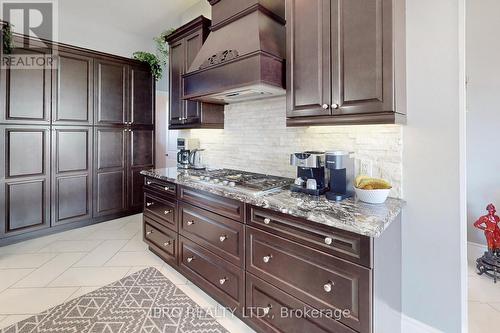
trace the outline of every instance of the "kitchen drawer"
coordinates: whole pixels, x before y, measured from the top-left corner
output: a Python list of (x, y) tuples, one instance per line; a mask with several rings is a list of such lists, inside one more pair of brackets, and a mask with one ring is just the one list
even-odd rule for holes
[(179, 199), (199, 207), (204, 208), (220, 215), (242, 222), (244, 221), (244, 203), (239, 201), (212, 194), (207, 192), (193, 189), (186, 187), (180, 187)]
[[(246, 273), (246, 315), (250, 317), (251, 322), (258, 327), (260, 332), (278, 333), (276, 332), (291, 333), (356, 333), (353, 330), (335, 320), (335, 317), (340, 315), (326, 311), (320, 314), (317, 309), (311, 307), (251, 274)], [(301, 315), (300, 310), (303, 314), (307, 313), (310, 315)], [(292, 314), (292, 310), (299, 310), (297, 311)]]
[(165, 195), (171, 197), (176, 198), (177, 194), (177, 185), (173, 183), (164, 181), (154, 178), (145, 177), (144, 180), (144, 189), (147, 189), (155, 191), (162, 195)]
[(180, 221), (179, 232), (184, 236), (199, 244), (228, 261), (240, 267), (244, 268), (244, 225), (228, 218), (218, 215), (197, 207), (184, 203), (180, 203), (179, 208), (179, 217)]
[(177, 255), (177, 239), (178, 237), (176, 233), (166, 228), (154, 221), (144, 216), (144, 235), (143, 233), (144, 240), (149, 246), (152, 251), (154, 252), (164, 260), (171, 265), (177, 266), (178, 262)]
[(251, 227), (247, 227), (246, 263), (247, 271), (263, 279), (302, 301), (319, 310), (331, 308), (350, 311), (350, 317), (341, 319), (342, 323), (362, 333), (369, 332), (369, 327), (371, 320), (371, 289), (370, 285), (371, 277), (371, 270), (355, 264), (337, 258), (319, 251)]
[(193, 282), (213, 297), (223, 305), (232, 309), (237, 309), (238, 314), (242, 312), (242, 308), (244, 304), (244, 271), (236, 266), (222, 259), (214, 254), (182, 236), (179, 236), (180, 240), (180, 271)]
[(371, 267), (371, 239), (368, 237), (345, 231), (324, 226), (318, 223), (312, 222), (285, 214), (253, 206), (247, 207), (247, 218), (246, 223), (251, 226), (256, 227), (277, 235), (317, 249), (367, 267)]
[(149, 217), (155, 220), (159, 223), (177, 232), (177, 207), (176, 200), (165, 198), (161, 199), (161, 198), (148, 192), (144, 192), (144, 215)]

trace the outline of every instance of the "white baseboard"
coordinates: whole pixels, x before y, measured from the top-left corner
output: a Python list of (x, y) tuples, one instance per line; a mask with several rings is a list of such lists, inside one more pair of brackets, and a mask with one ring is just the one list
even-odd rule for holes
[(487, 245), (474, 242), (470, 241), (468, 241), (468, 246), (470, 246), (483, 249), (486, 251), (487, 249)]
[(443, 333), (443, 332), (430, 326), (415, 319), (402, 314), (402, 333)]

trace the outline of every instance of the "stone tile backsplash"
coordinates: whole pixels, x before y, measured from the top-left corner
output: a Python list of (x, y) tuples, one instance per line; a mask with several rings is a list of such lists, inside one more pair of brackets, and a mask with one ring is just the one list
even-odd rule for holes
[(187, 130), (179, 131), (179, 137), (191, 137), (200, 139), (201, 148), (206, 149), (204, 155), (205, 163), (211, 166), (231, 168), (295, 178), (296, 168), (289, 165), (289, 157), (291, 153), (308, 150), (328, 150), (339, 149), (351, 151), (355, 153), (358, 170), (361, 160), (372, 164), (372, 176), (385, 178), (393, 184), (393, 191), (390, 196), (402, 198), (402, 127), (398, 125), (375, 125), (286, 128), (286, 102), (284, 96), (275, 98), (234, 104), (226, 106), (225, 113), (225, 130)]

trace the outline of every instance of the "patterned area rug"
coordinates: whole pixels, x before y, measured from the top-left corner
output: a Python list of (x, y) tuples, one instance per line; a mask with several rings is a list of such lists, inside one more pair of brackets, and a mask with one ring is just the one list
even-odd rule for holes
[(84, 333), (218, 333), (229, 333), (219, 323), (180, 290), (160, 272), (154, 268), (148, 268), (120, 280), (112, 284), (58, 306), (20, 322), (0, 331), (4, 333), (26, 333), (45, 332)]

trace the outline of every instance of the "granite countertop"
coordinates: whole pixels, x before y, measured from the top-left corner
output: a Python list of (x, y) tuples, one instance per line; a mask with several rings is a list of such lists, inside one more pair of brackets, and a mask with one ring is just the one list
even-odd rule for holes
[(257, 196), (240, 192), (233, 189), (217, 187), (212, 186), (208, 183), (197, 181), (189, 170), (182, 170), (175, 168), (144, 170), (140, 174), (205, 191), (218, 195), (234, 199), (250, 204), (305, 219), (309, 221), (371, 237), (379, 237), (400, 214), (405, 203), (402, 199), (388, 198), (384, 204), (375, 205), (363, 203), (352, 198), (339, 202), (328, 201), (323, 195), (319, 198), (300, 193), (295, 193), (285, 188), (261, 196)]

